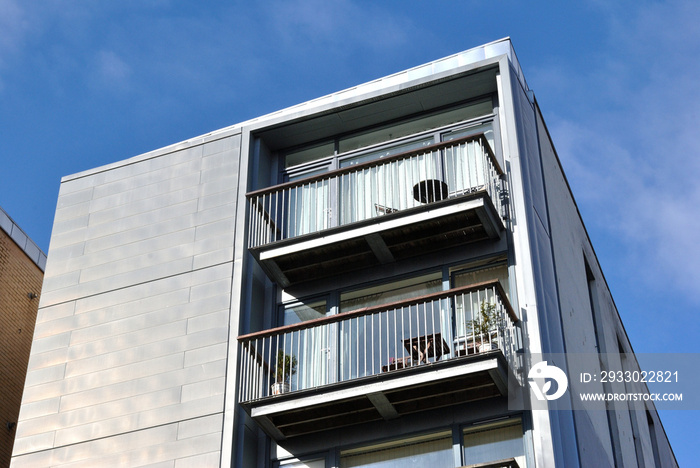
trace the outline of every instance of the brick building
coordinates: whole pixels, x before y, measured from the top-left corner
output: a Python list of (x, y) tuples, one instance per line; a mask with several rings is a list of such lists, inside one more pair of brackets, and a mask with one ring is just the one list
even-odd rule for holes
[(31, 346), (38, 307), (38, 297), (42, 285), (46, 256), (6, 213), (0, 207), (0, 395), (0, 467), (9, 466)]

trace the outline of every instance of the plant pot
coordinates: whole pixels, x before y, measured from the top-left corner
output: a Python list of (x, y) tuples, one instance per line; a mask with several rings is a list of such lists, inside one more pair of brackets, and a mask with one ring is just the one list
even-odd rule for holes
[(479, 352), (483, 352), (492, 351), (498, 349), (498, 345), (497, 342), (496, 337), (493, 337), (491, 341), (489, 341), (478, 344), (478, 350)]
[(493, 349), (498, 349), (496, 343), (492, 343), (487, 342), (480, 344), (478, 347), (479, 352), (485, 352), (495, 350)]
[(290, 391), (290, 385), (291, 384), (282, 382), (283, 383), (274, 383), (271, 387), (271, 394), (274, 395), (278, 395), (286, 393)]

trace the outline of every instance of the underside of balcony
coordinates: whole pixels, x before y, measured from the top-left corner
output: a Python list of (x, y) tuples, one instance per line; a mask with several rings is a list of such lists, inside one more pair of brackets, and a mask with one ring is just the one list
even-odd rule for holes
[(267, 433), (276, 440), (373, 421), (394, 419), (408, 414), (490, 398), (504, 397), (507, 393), (508, 379), (508, 366), (501, 351), (496, 350), (419, 367), (394, 370), (370, 377), (291, 393), (267, 397), (254, 401), (243, 402), (242, 405)]
[(250, 250), (271, 279), (284, 287), (294, 284), (404, 259), (487, 239), (497, 239), (504, 228), (502, 220), (485, 190), (474, 193), (366, 220), (268, 244)]

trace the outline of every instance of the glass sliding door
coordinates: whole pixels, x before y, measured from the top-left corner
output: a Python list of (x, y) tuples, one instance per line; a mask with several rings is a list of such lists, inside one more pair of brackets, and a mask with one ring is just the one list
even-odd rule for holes
[(482, 426), (465, 430), (463, 436), (463, 453), (465, 466), (513, 458), (518, 462), (519, 466), (524, 467), (525, 463), (522, 426), (520, 420), (516, 419), (496, 424)]
[(341, 452), (340, 463), (341, 468), (363, 467), (369, 468), (446, 467), (454, 467), (454, 462), (452, 450), (452, 438), (450, 432), (418, 437)]
[(278, 467), (281, 468), (326, 468), (326, 459), (317, 459), (315, 460), (308, 460), (298, 461), (300, 460), (280, 461)]
[[(454, 307), (454, 326), (455, 348), (463, 349), (469, 354), (474, 351), (477, 345), (475, 341), (491, 341), (492, 336), (479, 336), (478, 324), (484, 319), (483, 315), (493, 313), (492, 307), (497, 304), (497, 299), (493, 291), (485, 290), (472, 292), (458, 296), (455, 300)], [(508, 296), (508, 273), (506, 263), (496, 265), (455, 271), (452, 274), (452, 286), (456, 288), (485, 282), (497, 279)]]
[[(390, 307), (385, 311), (369, 315), (362, 315), (342, 322), (340, 332), (340, 360), (339, 379), (346, 380), (372, 375), (391, 370), (421, 364), (412, 357), (413, 339), (445, 339), (449, 342), (451, 334), (449, 308), (445, 300), (439, 303), (417, 304), (395, 308)], [(442, 287), (442, 272), (437, 272), (429, 274), (376, 285), (340, 294), (340, 313), (409, 299), (440, 291)]]
[[(459, 195), (471, 191), (476, 191), (485, 187), (488, 177), (488, 170), (481, 143), (476, 141), (461, 144), (457, 146), (446, 148), (444, 154), (446, 182), (451, 194)], [(494, 136), (493, 127), (491, 123), (451, 131), (441, 135), (441, 141), (449, 141), (482, 133), (483, 132), (492, 149), (494, 144)]]
[[(332, 351), (335, 346), (336, 324), (328, 324), (323, 326), (300, 330), (288, 333), (288, 338), (284, 341), (283, 352), (288, 357), (289, 355), (285, 380), (289, 381), (292, 391), (305, 389), (327, 384), (335, 381), (335, 366), (332, 359)], [(288, 325), (307, 321), (327, 316), (328, 311), (327, 302), (325, 298), (286, 306), (282, 308), (282, 325)]]
[(283, 210), (286, 214), (286, 219), (282, 228), (285, 238), (289, 238), (320, 231), (331, 227), (332, 202), (330, 198), (331, 190), (331, 179), (316, 179), (307, 183), (293, 187), (282, 192), (280, 203), (284, 206)]
[[(420, 181), (441, 179), (442, 169), (438, 152), (429, 152), (421, 155), (392, 160), (346, 174), (340, 177), (341, 210), (340, 224), (346, 224), (414, 207), (422, 204), (413, 196), (413, 189)], [(340, 167), (347, 167), (397, 154), (427, 146), (434, 142), (433, 136), (419, 140), (403, 143), (344, 159), (340, 161)]]

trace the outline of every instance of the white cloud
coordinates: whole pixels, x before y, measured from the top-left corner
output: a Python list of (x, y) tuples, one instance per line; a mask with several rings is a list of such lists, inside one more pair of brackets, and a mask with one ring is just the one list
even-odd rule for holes
[(599, 214), (596, 219), (586, 221), (621, 238), (627, 250), (624, 267), (647, 285), (685, 291), (692, 298), (700, 280), (700, 234), (700, 133), (698, 129), (700, 102), (700, 64), (696, 59), (700, 54), (700, 30), (693, 20), (700, 17), (700, 3), (688, 1), (642, 4), (625, 11), (625, 22), (618, 21), (620, 11), (611, 11), (610, 39), (604, 60), (586, 76), (575, 78), (563, 77), (566, 71), (554, 68), (540, 72), (540, 76), (554, 83), (558, 76), (570, 84), (569, 93), (576, 95), (585, 84), (588, 88), (584, 94), (591, 101), (582, 104), (588, 115), (566, 118), (558, 115), (550, 126), (577, 198), (587, 212)]
[(16, 49), (18, 45), (23, 39), (24, 32), (27, 26), (24, 12), (16, 1), (12, 0), (0, 0), (0, 60), (2, 60), (2, 55)]
[(97, 54), (95, 68), (96, 66), (96, 79), (98, 85), (114, 90), (124, 90), (128, 88), (130, 84), (129, 80), (132, 73), (131, 67), (127, 64), (125, 60), (118, 56), (114, 51), (102, 50)]
[(388, 50), (406, 43), (411, 31), (410, 22), (397, 16), (394, 10), (386, 10), (372, 3), (359, 4), (349, 0), (343, 0), (331, 2), (320, 0), (296, 0), (292, 1), (280, 1), (274, 4), (272, 15), (277, 32), (293, 46), (299, 46), (305, 42), (340, 49), (363, 47), (375, 50)]
[[(0, 0), (0, 74), (3, 71), (10, 56), (17, 53), (20, 49), (21, 45), (24, 41), (28, 26), (25, 14), (17, 1), (13, 0)], [(3, 87), (3, 82), (2, 75), (0, 75), (0, 92)]]

